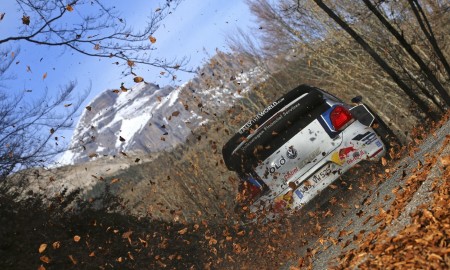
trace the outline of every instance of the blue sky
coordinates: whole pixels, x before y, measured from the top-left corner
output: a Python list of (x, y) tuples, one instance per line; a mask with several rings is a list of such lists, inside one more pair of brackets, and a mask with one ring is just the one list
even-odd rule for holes
[[(122, 77), (123, 68), (111, 64), (117, 60), (87, 57), (67, 49), (59, 48), (50, 48), (22, 42), (7, 44), (11, 50), (19, 46), (21, 50), (16, 63), (10, 71), (15, 76), (14, 80), (0, 83), (16, 93), (26, 90), (33, 90), (27, 93), (28, 98), (32, 99), (42, 94), (45, 89), (50, 93), (56, 93), (57, 89), (72, 80), (76, 80), (78, 84), (78, 91), (88, 88), (92, 83), (92, 89), (82, 108), (91, 100), (102, 91), (120, 87), (120, 83), (124, 82), (126, 86), (134, 85), (132, 76)], [(213, 56), (216, 49), (227, 50), (225, 42), (227, 34), (233, 33), (237, 26), (247, 30), (252, 24), (252, 18), (244, 0), (184, 0), (175, 12), (165, 19), (158, 30), (154, 35), (158, 41), (155, 43), (156, 49), (152, 54), (170, 59), (186, 57), (190, 58), (189, 66), (195, 68), (201, 65), (208, 58), (204, 51)], [(119, 0), (106, 2), (110, 5), (115, 5), (129, 24), (137, 27), (145, 23), (150, 13), (155, 11), (161, 1), (155, 0), (140, 0), (126, 1)], [(6, 13), (0, 24), (0, 39), (12, 34), (16, 34), (16, 26), (20, 25), (22, 14), (16, 10), (15, 1), (11, 0), (2, 0), (0, 7), (0, 13)], [(145, 67), (138, 70), (140, 76), (144, 77), (146, 81), (153, 82), (163, 85), (169, 84), (170, 80), (161, 77), (159, 69)], [(194, 75), (178, 71), (176, 84), (182, 84)], [(27, 65), (31, 71), (27, 71)], [(47, 76), (43, 79), (45, 72)]]

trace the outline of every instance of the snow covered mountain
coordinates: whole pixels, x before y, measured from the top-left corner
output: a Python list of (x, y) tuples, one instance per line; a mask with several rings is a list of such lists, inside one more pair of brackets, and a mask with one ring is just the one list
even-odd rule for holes
[(247, 72), (241, 72), (225, 81), (220, 79), (215, 81), (214, 85), (205, 85), (203, 80), (196, 78), (182, 86), (176, 88), (169, 86), (161, 88), (157, 85), (143, 82), (137, 84), (129, 89), (117, 90), (107, 90), (96, 97), (82, 114), (73, 134), (69, 150), (62, 155), (59, 164), (73, 164), (85, 162), (101, 156), (110, 156), (133, 153), (144, 153), (155, 152), (171, 148), (185, 141), (192, 131), (209, 121), (213, 114), (221, 113), (234, 104), (235, 100), (241, 98), (241, 94), (249, 91), (251, 85), (262, 80), (261, 70), (254, 69)]

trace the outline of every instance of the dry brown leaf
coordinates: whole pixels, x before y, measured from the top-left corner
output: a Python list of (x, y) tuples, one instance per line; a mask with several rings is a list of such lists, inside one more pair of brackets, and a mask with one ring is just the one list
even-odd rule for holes
[(98, 42), (96, 45), (95, 43), (94, 50), (100, 50), (100, 45)]
[(77, 260), (71, 255), (68, 255), (69, 258), (74, 265), (78, 264), (77, 263)]
[(95, 257), (95, 253), (93, 250), (89, 255), (89, 257)]
[(133, 81), (136, 83), (139, 83), (144, 81), (145, 80), (141, 77), (138, 76), (134, 77)]
[(46, 71), (43, 75), (43, 80), (47, 78), (47, 73)]
[(22, 19), (22, 23), (28, 26), (30, 23), (30, 16), (23, 15)]
[(47, 248), (47, 244), (44, 243), (40, 245), (39, 249), (39, 253), (43, 253), (46, 249)]
[(442, 157), (441, 156), (440, 161), (443, 166), (447, 166), (450, 165), (450, 155)]
[(40, 259), (41, 261), (48, 264), (49, 262), (50, 264), (50, 258), (49, 257), (44, 255), (45, 256), (41, 256)]
[(149, 39), (152, 44), (154, 44), (156, 42), (156, 38), (152, 36), (149, 36)]
[(115, 183), (121, 180), (118, 178), (114, 178), (111, 180), (111, 184)]
[(93, 110), (92, 109), (92, 107), (90, 106), (86, 106), (86, 109), (89, 111)]
[(73, 238), (73, 239), (75, 242), (79, 242), (81, 238), (81, 237), (77, 235), (76, 234)]
[(188, 228), (185, 228), (180, 230), (179, 229), (178, 234), (182, 235), (186, 233), (188, 230)]
[(383, 167), (384, 166), (388, 165), (387, 164), (387, 161), (383, 156), (381, 159)]
[(71, 104), (65, 104), (64, 107), (69, 107), (73, 104), (69, 103)]
[(73, 11), (73, 7), (71, 5), (67, 5), (66, 8), (67, 11), (72, 12)]
[(59, 241), (57, 241), (52, 244), (53, 249), (57, 249), (60, 248), (61, 244)]
[(131, 238), (130, 237), (133, 232), (134, 231), (127, 231), (129, 232), (125, 232), (122, 234), (122, 238), (125, 239)]
[(46, 270), (46, 268), (42, 265), (41, 264), (38, 268), (38, 270)]

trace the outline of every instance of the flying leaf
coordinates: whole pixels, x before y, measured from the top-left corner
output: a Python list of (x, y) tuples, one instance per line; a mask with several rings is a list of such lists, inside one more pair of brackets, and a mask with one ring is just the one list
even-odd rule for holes
[(387, 161), (383, 156), (381, 159), (383, 167), (384, 166), (388, 165), (387, 164)]
[(47, 248), (47, 244), (44, 243), (40, 245), (39, 249), (39, 253), (43, 253), (46, 249)]
[(5, 15), (5, 13), (1, 13), (0, 16), (0, 21), (3, 20), (3, 19)]
[(57, 241), (52, 244), (53, 248), (53, 249), (57, 249), (60, 248), (61, 244), (59, 241)]
[(73, 238), (73, 239), (75, 242), (79, 242), (81, 238), (81, 237), (77, 235), (76, 234)]
[(157, 12), (161, 11), (161, 8), (158, 8), (154, 11)]
[(56, 131), (52, 128), (50, 130), (51, 135), (52, 134)]
[(48, 257), (44, 255), (45, 256), (41, 256), (40, 259), (42, 262), (46, 263), (50, 263), (50, 261), (49, 257)]
[(26, 71), (31, 73), (32, 72), (30, 67), (28, 64), (27, 67)]
[(100, 45), (98, 42), (96, 45), (95, 43), (94, 50), (100, 50)]
[(64, 107), (69, 107), (73, 104), (69, 103), (71, 104), (65, 104)]
[(137, 76), (138, 77), (134, 77), (133, 81), (134, 79), (134, 82), (139, 83), (144, 81), (145, 80), (141, 77)]
[(78, 264), (77, 263), (77, 262), (73, 256), (72, 255), (68, 255), (69, 259), (71, 260), (74, 265)]
[(111, 184), (113, 184), (121, 180), (119, 178), (115, 178), (111, 180)]
[(450, 165), (450, 155), (443, 157), (440, 158), (441, 163), (443, 166), (447, 166)]
[(89, 111), (93, 110), (92, 109), (92, 107), (90, 106), (86, 106), (86, 109)]
[(122, 142), (126, 141), (125, 140), (122, 136), (119, 136), (119, 140)]
[(23, 15), (22, 19), (22, 23), (28, 26), (30, 23), (30, 16)]
[(156, 42), (156, 38), (152, 36), (149, 36), (149, 39), (152, 44), (154, 44)]
[(47, 78), (47, 73), (48, 72), (44, 73), (43, 78), (43, 80)]
[(73, 11), (73, 7), (71, 5), (67, 5), (66, 8), (67, 11), (72, 12)]

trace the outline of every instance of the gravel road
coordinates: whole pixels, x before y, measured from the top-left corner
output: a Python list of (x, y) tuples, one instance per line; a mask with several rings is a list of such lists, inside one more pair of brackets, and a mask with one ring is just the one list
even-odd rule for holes
[[(444, 181), (441, 172), (438, 155), (443, 156), (450, 154), (450, 144), (445, 140), (450, 132), (450, 122), (446, 122), (442, 127), (438, 129), (405, 157), (398, 161), (392, 162), (386, 166), (378, 165), (373, 179), (368, 179), (358, 175), (365, 175), (360, 171), (368, 168), (363, 166), (347, 180), (347, 190), (327, 191), (322, 197), (322, 201), (331, 197), (338, 198), (336, 203), (324, 203), (316, 213), (329, 213), (315, 219), (306, 216), (293, 221), (293, 226), (298, 228), (311, 227), (311, 220), (317, 220), (318, 230), (311, 228), (311, 232), (303, 232), (303, 235), (295, 235), (303, 238), (304, 245), (297, 250), (299, 260), (292, 260), (281, 266), (280, 269), (295, 269), (300, 266), (311, 265), (313, 269), (326, 269), (340, 264), (339, 260), (343, 258), (347, 252), (355, 248), (362, 241), (377, 231), (383, 230), (390, 236), (394, 235), (411, 222), (410, 215), (420, 205), (429, 203), (432, 197), (432, 182), (437, 181)], [(419, 183), (412, 192), (405, 192), (409, 196), (400, 204), (394, 200), (400, 191), (410, 190), (410, 184), (412, 180)], [(394, 216), (391, 220), (384, 220), (380, 220), (384, 213), (389, 213), (386, 218)], [(362, 261), (370, 258), (366, 257)]]

